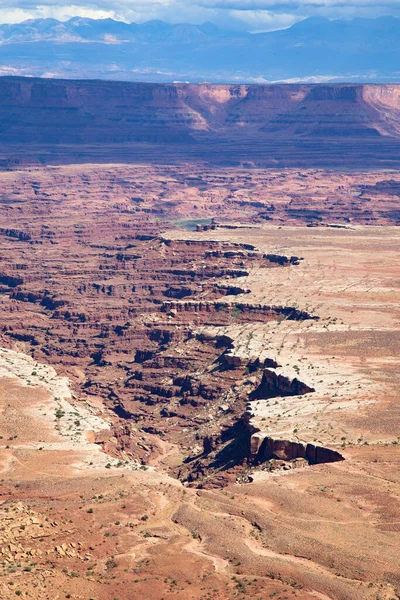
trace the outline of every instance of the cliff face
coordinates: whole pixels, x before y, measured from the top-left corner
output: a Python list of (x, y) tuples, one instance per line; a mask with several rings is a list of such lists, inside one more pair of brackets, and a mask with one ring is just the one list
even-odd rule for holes
[[(350, 143), (350, 151), (362, 161), (362, 154), (374, 162), (379, 152), (381, 161), (385, 154), (396, 160), (400, 130), (400, 85), (257, 85), (167, 84), (125, 83), (99, 81), (80, 81), (13, 78), (1, 78), (0, 83), (0, 144), (37, 144), (59, 150), (61, 145), (114, 145), (112, 149), (101, 148), (104, 158), (110, 159), (115, 151), (115, 145), (128, 143), (172, 144), (190, 149), (191, 153), (210, 159), (215, 151), (219, 160), (248, 159), (257, 161), (264, 150), (276, 152), (275, 160), (300, 160), (282, 146), (293, 141), (302, 145), (303, 159), (306, 154), (321, 157), (321, 144), (326, 140), (339, 147), (335, 159), (343, 161), (343, 144)], [(325, 159), (333, 149), (326, 149)]]

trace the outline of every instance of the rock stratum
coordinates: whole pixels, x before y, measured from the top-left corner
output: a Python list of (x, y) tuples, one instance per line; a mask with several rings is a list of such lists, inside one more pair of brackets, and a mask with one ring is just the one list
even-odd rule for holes
[(399, 166), (400, 151), (400, 85), (393, 84), (381, 85), (265, 85), (161, 84), (96, 81), (77, 81), (6, 77), (0, 79), (0, 164), (5, 168), (23, 164), (54, 164), (78, 162), (94, 162), (181, 163), (192, 161), (220, 165), (273, 166), (277, 167), (386, 168)]

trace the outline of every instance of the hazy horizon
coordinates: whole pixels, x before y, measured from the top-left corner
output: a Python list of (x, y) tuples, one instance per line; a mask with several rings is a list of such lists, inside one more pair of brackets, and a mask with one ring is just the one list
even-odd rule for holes
[(170, 24), (160, 19), (152, 19), (143, 23), (127, 22), (110, 18), (98, 19), (76, 17), (62, 21), (51, 19), (26, 20), (20, 24), (0, 24), (0, 75), (30, 76), (51, 78), (92, 79), (170, 83), (176, 82), (247, 83), (316, 83), (339, 82), (379, 83), (400, 81), (399, 61), (400, 55), (400, 17), (388, 17), (330, 19), (326, 17), (308, 17), (288, 27), (260, 33), (232, 29), (208, 21), (199, 25), (187, 23)]
[(150, 20), (159, 19), (171, 24), (182, 23), (192, 23), (198, 25), (209, 21), (222, 28), (250, 31), (269, 31), (287, 28), (299, 21), (311, 16), (324, 17), (331, 19), (349, 19), (359, 17), (375, 18), (381, 16), (400, 16), (400, 3), (396, 0), (290, 0), (214, 0), (148, 0), (76, 0), (72, 3), (62, 0), (7, 0), (0, 10), (0, 23), (19, 23), (32, 18), (54, 18), (64, 21), (72, 17), (109, 18), (129, 23), (143, 23)]

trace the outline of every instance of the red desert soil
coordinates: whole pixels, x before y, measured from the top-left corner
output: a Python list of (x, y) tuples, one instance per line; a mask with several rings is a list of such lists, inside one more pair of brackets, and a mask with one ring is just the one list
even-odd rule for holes
[(399, 175), (393, 172), (343, 172), (128, 165), (84, 165), (25, 169), (0, 173), (0, 308), (0, 458), (1, 598), (128, 600), (236, 600), (251, 599), (388, 600), (400, 597), (399, 312), (398, 302), (400, 282), (398, 213)]

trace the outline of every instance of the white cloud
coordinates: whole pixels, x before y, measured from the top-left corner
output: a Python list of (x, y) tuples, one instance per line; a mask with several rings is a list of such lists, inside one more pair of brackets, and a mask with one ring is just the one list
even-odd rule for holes
[(383, 12), (387, 13), (387, 9), (399, 9), (399, 0), (196, 0), (199, 5), (216, 8), (243, 11), (264, 10), (285, 11), (289, 10), (306, 9), (310, 7), (335, 7), (339, 8), (344, 7), (362, 8), (373, 7)]
[(65, 20), (73, 16), (97, 18), (113, 18), (129, 22), (133, 21), (142, 22), (152, 19), (160, 19), (170, 22), (185, 22), (200, 23), (209, 20), (221, 26), (255, 31), (288, 27), (297, 21), (311, 15), (327, 16), (331, 18), (362, 16), (374, 16), (391, 14), (400, 16), (400, 0), (74, 0), (75, 4), (69, 4), (67, 0), (0, 0), (0, 22), (20, 22), (27, 19), (49, 17)]
[(274, 14), (269, 11), (261, 10), (242, 11), (236, 10), (230, 10), (230, 16), (247, 24), (249, 29), (253, 31), (265, 31), (273, 29), (281, 29), (289, 27), (299, 20), (299, 17), (297, 17), (292, 14)]
[(91, 18), (98, 19), (111, 17), (112, 18), (116, 17), (115, 12), (111, 10), (102, 10), (73, 5), (71, 6), (49, 6), (38, 5), (37, 7), (29, 8), (0, 8), (0, 23), (18, 23), (28, 19), (47, 18), (53, 18), (64, 21), (74, 16), (86, 17)]

